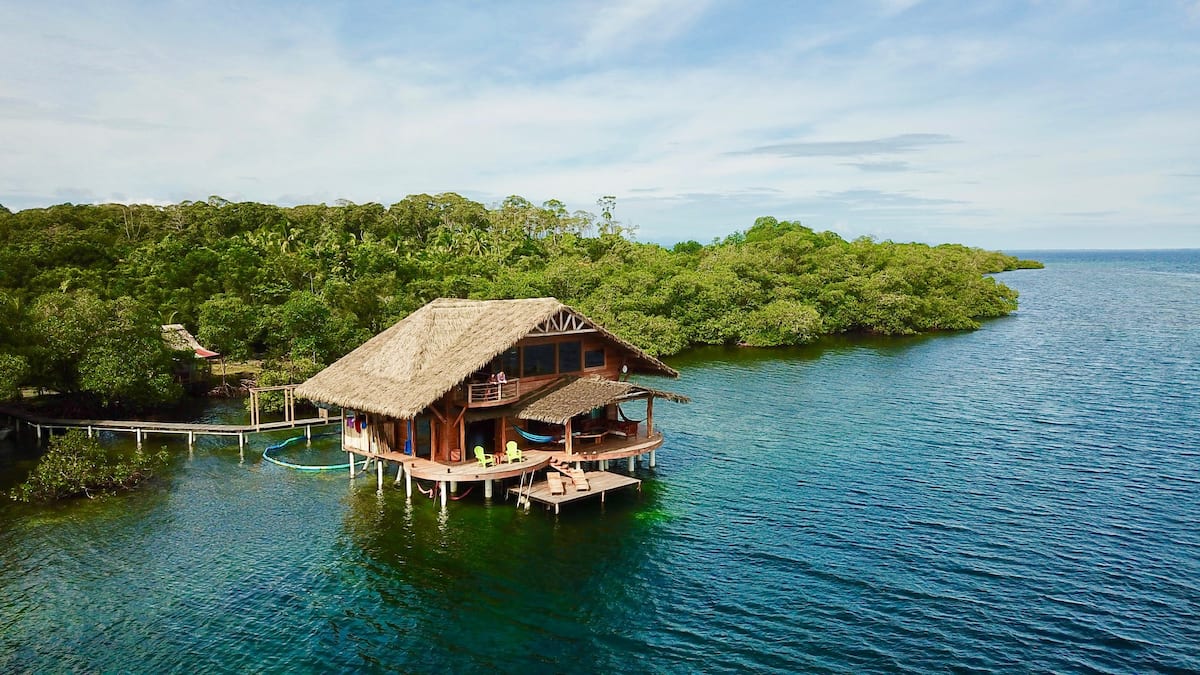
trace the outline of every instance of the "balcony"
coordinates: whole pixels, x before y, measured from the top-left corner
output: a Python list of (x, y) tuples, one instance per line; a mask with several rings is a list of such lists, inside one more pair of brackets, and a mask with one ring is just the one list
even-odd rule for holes
[(480, 383), (467, 383), (458, 388), (456, 399), (459, 404), (469, 408), (483, 408), (504, 405), (516, 401), (520, 396), (520, 380), (514, 379), (503, 383), (484, 382)]

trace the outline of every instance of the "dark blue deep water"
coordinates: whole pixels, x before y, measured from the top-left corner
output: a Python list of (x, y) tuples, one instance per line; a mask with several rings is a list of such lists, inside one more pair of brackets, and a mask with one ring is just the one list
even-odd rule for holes
[[(576, 505), (560, 516), (469, 497), (442, 514), (424, 497), (408, 504), (399, 490), (376, 496), (373, 482), (299, 473), (261, 461), (262, 438), (241, 463), (237, 447), (205, 441), (192, 453), (172, 442), (175, 460), (163, 480), (148, 490), (121, 498), (49, 507), (0, 504), (0, 672), (608, 671), (707, 672), (1181, 672), (1200, 668), (1200, 254), (1195, 252), (1039, 253), (1047, 269), (998, 275), (1022, 294), (1020, 312), (971, 332), (898, 339), (840, 339), (797, 350), (701, 350), (672, 361), (684, 377), (663, 385), (694, 397), (693, 405), (656, 405), (656, 419), (669, 437), (643, 493)], [(30, 449), (0, 443), (0, 484), (9, 485), (29, 469)], [(206, 415), (229, 416), (216, 405)]]

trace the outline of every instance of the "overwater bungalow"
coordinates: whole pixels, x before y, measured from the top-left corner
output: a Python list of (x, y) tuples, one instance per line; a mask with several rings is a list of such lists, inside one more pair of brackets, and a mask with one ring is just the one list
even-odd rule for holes
[(520, 477), (521, 486), (531, 485), (536, 471), (554, 466), (545, 488), (552, 491), (560, 470), (567, 484), (582, 465), (601, 470), (575, 476), (571, 495), (630, 484), (605, 470), (621, 460), (632, 471), (636, 458), (646, 457), (652, 467), (664, 436), (654, 427), (654, 400), (687, 401), (686, 397), (626, 380), (631, 373), (678, 377), (678, 372), (554, 298), (484, 301), (439, 298), (416, 311), (297, 387), (296, 396), (343, 408), (343, 449), (350, 454), (352, 474), (356, 457), (374, 460), (380, 489), (387, 463), (396, 463), (396, 481), (403, 477), (410, 497), (413, 479), (436, 482), (443, 503), (465, 483), (482, 483), (486, 497), (492, 497), (493, 482)]

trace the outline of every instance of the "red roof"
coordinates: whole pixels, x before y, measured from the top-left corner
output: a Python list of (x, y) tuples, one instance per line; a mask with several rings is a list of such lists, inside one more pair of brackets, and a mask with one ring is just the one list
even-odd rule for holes
[(221, 356), (219, 353), (206, 349), (202, 347), (198, 347), (194, 349), (196, 356), (202, 358), (207, 359)]

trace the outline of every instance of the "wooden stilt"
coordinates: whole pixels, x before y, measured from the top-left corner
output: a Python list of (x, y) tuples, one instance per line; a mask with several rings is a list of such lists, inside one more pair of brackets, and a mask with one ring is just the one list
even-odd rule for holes
[(443, 481), (438, 483), (439, 487), (441, 502), (441, 506), (443, 510), (446, 508), (448, 501), (448, 493), (447, 486), (446, 482)]
[(376, 458), (377, 484), (377, 492), (382, 494), (383, 488), (383, 481), (384, 469), (382, 460)]
[(450, 491), (451, 494), (457, 494), (458, 490), (458, 481), (449, 481)]
[(649, 454), (649, 468), (656, 468), (656, 450), (652, 449)]
[(142, 446), (142, 432), (140, 428), (135, 430), (136, 443), (136, 447), (140, 449)]
[(486, 499), (492, 499), (493, 495), (493, 480), (484, 480), (484, 495)]
[(628, 459), (628, 471), (632, 473), (635, 469), (635, 457), (631, 455)]
[(88, 438), (93, 438), (94, 436), (93, 427), (89, 425), (87, 428), (87, 432)]
[(405, 469), (405, 485), (406, 497), (411, 501), (412, 493), (412, 478), (411, 467)]
[(355, 478), (355, 457), (354, 453), (348, 451), (349, 467), (349, 473), (351, 478)]
[(653, 405), (654, 401), (654, 397), (650, 396), (647, 400), (646, 425), (647, 431), (647, 438), (652, 437), (654, 433)]
[(307, 440), (311, 441), (312, 435), (312, 429), (311, 425), (306, 425), (305, 428), (305, 435)]

